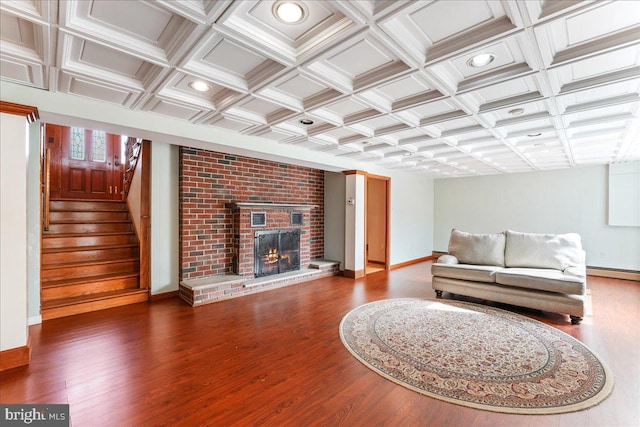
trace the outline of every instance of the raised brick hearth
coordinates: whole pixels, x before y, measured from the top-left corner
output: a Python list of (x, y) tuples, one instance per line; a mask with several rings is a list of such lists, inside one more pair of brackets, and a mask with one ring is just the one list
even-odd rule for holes
[(179, 291), (179, 297), (192, 306), (198, 306), (279, 288), (339, 274), (339, 262), (319, 260), (311, 261), (308, 268), (276, 275), (250, 279), (235, 275), (222, 275), (205, 277), (194, 279), (187, 279), (180, 282)]

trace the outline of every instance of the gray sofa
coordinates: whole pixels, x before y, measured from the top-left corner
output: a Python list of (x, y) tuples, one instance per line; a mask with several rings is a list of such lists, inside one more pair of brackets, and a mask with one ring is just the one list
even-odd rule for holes
[(492, 234), (473, 234), (454, 229), (451, 233), (447, 255), (440, 256), (431, 269), (433, 275), (432, 286), (439, 298), (443, 291), (503, 303), (570, 315), (571, 324), (580, 324), (585, 312), (586, 278), (585, 253), (582, 248), (580, 236), (574, 233), (562, 234), (544, 234), (522, 233), (509, 230), (505, 232)]

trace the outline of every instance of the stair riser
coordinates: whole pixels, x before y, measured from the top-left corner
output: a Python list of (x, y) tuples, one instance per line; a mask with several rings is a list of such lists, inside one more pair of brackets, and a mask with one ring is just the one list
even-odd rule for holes
[(50, 224), (49, 230), (44, 233), (48, 234), (69, 233), (92, 233), (115, 232), (125, 232), (132, 231), (130, 223), (121, 222), (123, 223), (87, 223), (65, 224), (56, 224), (54, 223)]
[(127, 211), (126, 204), (121, 202), (88, 201), (78, 201), (56, 200), (50, 200), (50, 211), (61, 210), (89, 211), (100, 210)]
[(114, 307), (147, 301), (148, 296), (145, 292), (141, 294), (137, 294), (118, 297), (106, 300), (94, 301), (67, 306), (47, 309), (43, 309), (41, 313), (43, 320), (47, 320), (78, 314), (90, 312)]
[(42, 288), (41, 295), (42, 302), (46, 302), (55, 299), (73, 297), (117, 290), (126, 289), (133, 289), (138, 288), (138, 277), (129, 277), (131, 278), (105, 280), (74, 285), (70, 285), (47, 288)]
[(126, 261), (115, 263), (92, 265), (76, 267), (69, 267), (49, 269), (42, 269), (42, 282), (43, 286), (46, 286), (48, 281), (66, 279), (74, 279), (78, 278), (98, 275), (126, 273), (135, 273), (139, 272), (139, 261)]
[(64, 252), (42, 253), (42, 265), (46, 266), (51, 264), (73, 262), (79, 262), (95, 260), (102, 260), (118, 258), (139, 257), (139, 250), (137, 246), (132, 247), (115, 248), (91, 250), (69, 252)]
[(135, 235), (131, 234), (124, 234), (122, 235), (93, 236), (92, 235), (77, 237), (58, 237), (54, 235), (43, 235), (42, 248), (57, 248), (80, 247), (85, 246), (108, 245), (119, 244), (136, 243)]
[(85, 222), (119, 220), (128, 220), (128, 212), (103, 212), (99, 211), (91, 212), (62, 212), (50, 212), (50, 222), (70, 221)]

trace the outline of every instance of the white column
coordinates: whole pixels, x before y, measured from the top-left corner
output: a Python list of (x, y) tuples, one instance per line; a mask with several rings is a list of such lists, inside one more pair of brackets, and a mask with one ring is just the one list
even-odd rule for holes
[(27, 289), (27, 222), (26, 218), (27, 186), (28, 123), (24, 116), (0, 113), (0, 351), (25, 346), (28, 338)]
[(179, 274), (179, 203), (178, 190), (179, 168), (179, 159), (178, 146), (160, 142), (152, 141), (151, 190), (151, 293), (154, 295), (178, 290)]
[(365, 175), (360, 173), (353, 173), (346, 176), (346, 189), (345, 194), (346, 198), (345, 202), (346, 206), (345, 213), (345, 276), (357, 278), (364, 276), (365, 260)]

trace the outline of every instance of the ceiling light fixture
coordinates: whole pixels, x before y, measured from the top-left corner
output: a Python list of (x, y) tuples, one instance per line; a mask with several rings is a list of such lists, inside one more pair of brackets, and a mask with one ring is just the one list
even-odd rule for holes
[(508, 111), (509, 115), (516, 116), (520, 115), (524, 113), (524, 109), (520, 108), (515, 108), (511, 110)]
[(485, 66), (493, 62), (496, 56), (491, 53), (484, 53), (476, 55), (468, 60), (467, 64), (472, 67), (476, 68)]
[(301, 22), (304, 19), (305, 15), (303, 7), (299, 4), (294, 2), (279, 2), (274, 5), (274, 14), (276, 18), (285, 23), (289, 24), (293, 24)]
[(193, 89), (200, 92), (206, 92), (210, 90), (211, 88), (208, 84), (202, 81), (193, 81), (187, 84)]
[(531, 137), (531, 138), (540, 136), (543, 135), (539, 132), (537, 133), (533, 133), (527, 134), (527, 137)]
[(403, 156), (408, 157), (412, 156), (413, 153), (409, 152), (405, 153), (404, 152)]
[(300, 119), (299, 122), (300, 123), (306, 126), (312, 125), (314, 122), (313, 120), (309, 119)]

